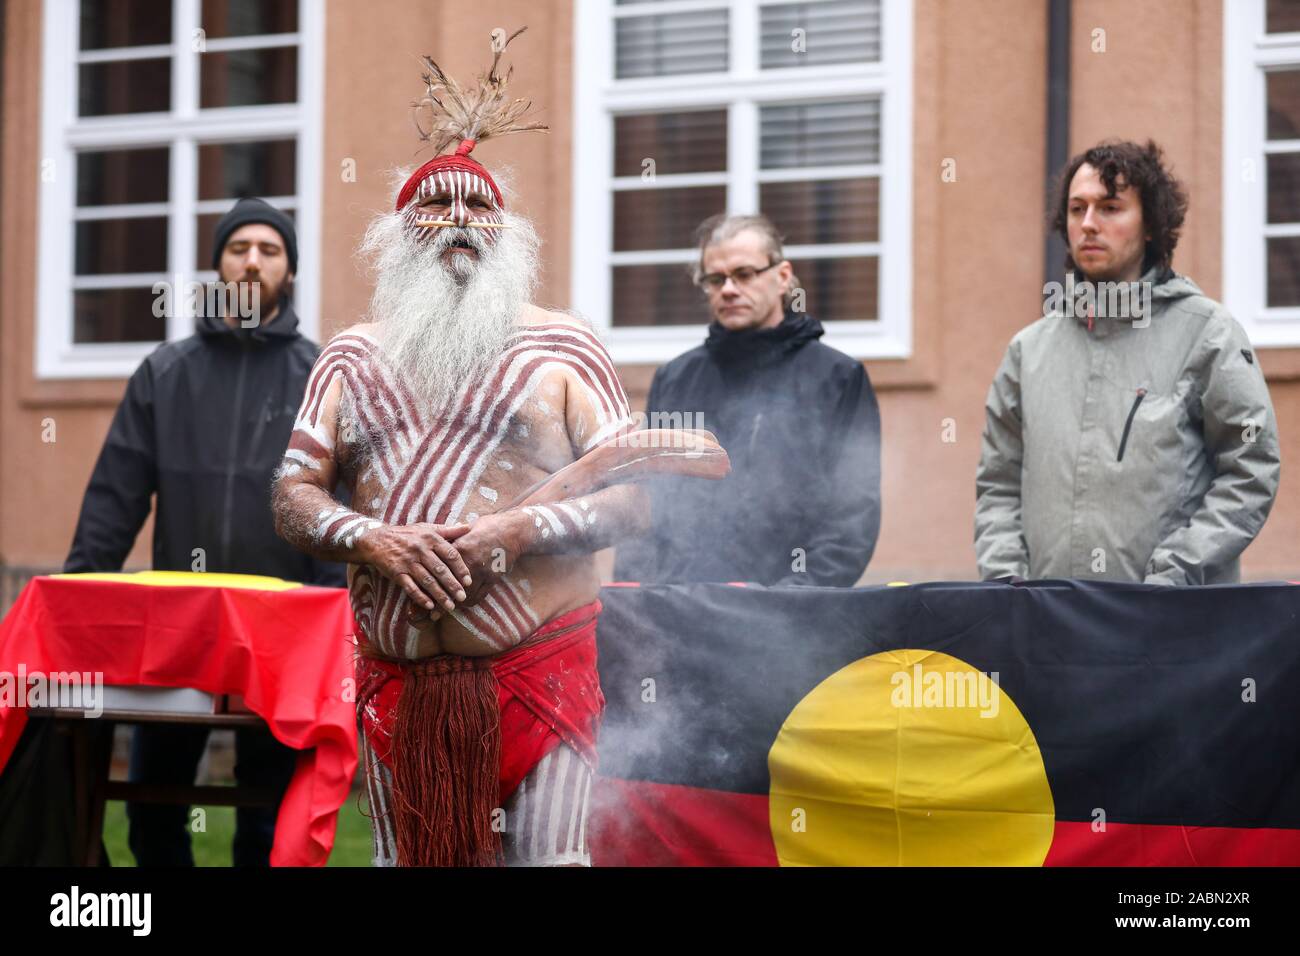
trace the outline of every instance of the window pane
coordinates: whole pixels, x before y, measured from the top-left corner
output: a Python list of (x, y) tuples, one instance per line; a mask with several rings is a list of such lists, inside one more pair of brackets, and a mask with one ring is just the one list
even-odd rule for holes
[(877, 297), (879, 259), (874, 257), (792, 260), (794, 271), (806, 293), (805, 306), (807, 313), (823, 322), (841, 320), (874, 320), (878, 318)]
[(1300, 71), (1292, 70), (1282, 70), (1266, 72), (1267, 110), (1267, 139), (1287, 139), (1300, 138)]
[(107, 220), (77, 221), (75, 229), (75, 274), (80, 275), (93, 275), (150, 272), (165, 272), (167, 268), (167, 219), (163, 217), (139, 217)]
[(206, 144), (199, 146), (199, 200), (248, 197), (287, 196), (295, 194), (295, 170), (296, 142), (291, 139), (277, 141)]
[(1300, 153), (1267, 155), (1266, 159), (1267, 165), (1267, 222), (1272, 223), (1300, 223)]
[(1267, 282), (1267, 307), (1293, 306), (1300, 305), (1300, 238), (1290, 237), (1288, 238), (1271, 238), (1267, 240), (1268, 277)]
[(298, 31), (298, 0), (203, 0), (201, 18), (201, 25), (207, 38), (215, 38), (280, 33), (293, 33)]
[(760, 210), (774, 221), (788, 244), (809, 244), (851, 242), (870, 242), (879, 240), (879, 178), (868, 178), (802, 182), (765, 183), (760, 185)]
[(81, 0), (79, 45), (81, 50), (89, 50), (172, 43), (172, 0)]
[(156, 317), (153, 313), (154, 294), (150, 287), (142, 288), (91, 290), (74, 292), (74, 343), (160, 341), (166, 339), (166, 316)]
[(785, 4), (761, 7), (761, 67), (765, 69), (844, 63), (879, 62), (881, 54), (881, 21), (880, 0), (830, 0), (830, 2)]
[(1266, 11), (1266, 32), (1271, 33), (1296, 32), (1300, 30), (1300, 0), (1267, 0)]
[(297, 72), (298, 50), (296, 46), (207, 53), (201, 57), (201, 108), (208, 108), (258, 105), (274, 103), (291, 103), (297, 101)]
[(704, 295), (691, 281), (689, 264), (676, 263), (661, 265), (617, 266), (613, 268), (613, 326), (635, 326), (701, 324), (709, 322), (711, 318)]
[(149, 147), (148, 148), (85, 152), (77, 153), (77, 205), (83, 207), (117, 204), (164, 202), (168, 201), (169, 167), (169, 147)]
[(643, 163), (646, 158), (654, 159), (655, 174), (726, 171), (727, 165), (727, 110), (708, 110), (674, 113), (658, 113), (616, 116), (614, 120), (614, 176), (641, 176), (644, 170)]
[(618, 18), (615, 22), (615, 74), (618, 79), (691, 73), (719, 72), (728, 70), (728, 33), (729, 11), (725, 8)]
[(614, 251), (690, 248), (694, 245), (693, 232), (700, 222), (712, 214), (724, 211), (726, 206), (726, 186), (654, 189), (616, 192), (614, 196), (613, 219)]
[(83, 64), (79, 66), (79, 115), (84, 117), (162, 111), (170, 110), (171, 58), (149, 58), (112, 62)]
[[(197, 253), (196, 260), (196, 268), (200, 270), (211, 270), (215, 230), (217, 224), (225, 213), (199, 215), (195, 226), (197, 227), (196, 244)], [(292, 210), (281, 210), (293, 221), (296, 213)]]
[(760, 106), (760, 164), (763, 169), (880, 162), (880, 102), (878, 98), (858, 100)]

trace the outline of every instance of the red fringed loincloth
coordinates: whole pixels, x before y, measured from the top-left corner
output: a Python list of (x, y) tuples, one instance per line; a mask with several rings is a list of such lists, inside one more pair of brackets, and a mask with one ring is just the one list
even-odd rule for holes
[(358, 656), (356, 667), (358, 716), (368, 743), (394, 777), (393, 818), (399, 865), (490, 865), (500, 861), (500, 838), (491, 825), (492, 811), (505, 804), (531, 769), (559, 744), (568, 744), (595, 770), (597, 733), (604, 703), (596, 668), (596, 621), (602, 605), (597, 600), (550, 620), (508, 653), (495, 657), (472, 658), (448, 655), (407, 663)]

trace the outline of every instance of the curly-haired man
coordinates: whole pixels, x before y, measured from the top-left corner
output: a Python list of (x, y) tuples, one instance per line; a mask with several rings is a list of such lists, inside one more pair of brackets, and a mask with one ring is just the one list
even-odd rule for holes
[(1278, 488), (1280, 465), (1276, 421), (1263, 373), (1242, 326), (1187, 278), (1173, 273), (1171, 262), (1187, 207), (1187, 193), (1166, 167), (1160, 147), (1150, 142), (1104, 142), (1073, 158), (1059, 179), (1051, 223), (1068, 244), (1066, 295), (1050, 288), (1043, 317), (1014, 336), (988, 393), (977, 485), (975, 545), (982, 578), (1094, 578), (1181, 585), (1233, 582), (1240, 579), (1239, 556), (1263, 527)]

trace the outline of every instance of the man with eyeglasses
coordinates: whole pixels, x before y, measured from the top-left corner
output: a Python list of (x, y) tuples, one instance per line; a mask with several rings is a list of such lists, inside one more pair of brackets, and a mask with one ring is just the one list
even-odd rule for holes
[(649, 427), (692, 427), (712, 431), (731, 456), (732, 476), (717, 483), (667, 479), (652, 488), (654, 527), (647, 535), (619, 546), (614, 576), (619, 580), (664, 583), (745, 581), (767, 585), (853, 586), (861, 577), (874, 550), (880, 522), (880, 423), (876, 398), (862, 363), (818, 341), (823, 334), (821, 322), (790, 307), (799, 286), (775, 225), (767, 217), (717, 215), (703, 222), (697, 231), (700, 252), (694, 275), (712, 314), (705, 343), (661, 367), (654, 376), (646, 407)]

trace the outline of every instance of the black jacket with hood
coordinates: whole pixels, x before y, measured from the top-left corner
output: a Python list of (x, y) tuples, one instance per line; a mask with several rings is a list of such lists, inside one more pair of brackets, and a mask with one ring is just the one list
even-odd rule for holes
[(152, 561), (154, 570), (229, 572), (267, 575), (310, 584), (345, 586), (345, 566), (316, 560), (292, 548), (275, 533), (270, 505), (271, 476), (280, 463), (319, 347), (301, 334), (291, 301), (286, 298), (274, 320), (253, 329), (231, 328), (219, 317), (200, 317), (195, 335), (157, 347), (133, 373), (91, 476), (64, 572), (119, 571), (150, 509), (151, 496), (157, 495)]
[(661, 367), (653, 378), (646, 413), (683, 413), (682, 424), (712, 431), (731, 457), (732, 473), (721, 481), (670, 478), (651, 483), (653, 526), (648, 534), (618, 547), (615, 578), (650, 583), (747, 581), (768, 585), (852, 586), (865, 570), (874, 549), (880, 522), (880, 425), (877, 401), (863, 364), (819, 341), (824, 327), (812, 317), (787, 312), (781, 324), (768, 330), (732, 332), (712, 322), (706, 342)]

